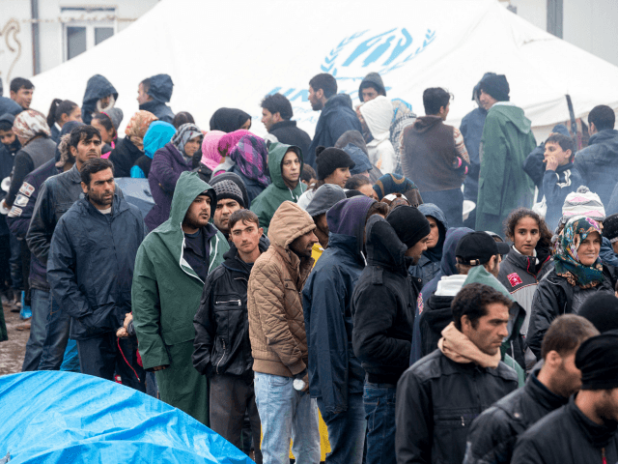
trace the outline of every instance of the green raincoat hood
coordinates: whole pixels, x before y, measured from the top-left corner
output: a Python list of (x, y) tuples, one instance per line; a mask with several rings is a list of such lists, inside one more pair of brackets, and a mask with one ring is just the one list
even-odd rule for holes
[(504, 121), (512, 123), (520, 133), (527, 134), (531, 131), (531, 121), (526, 117), (522, 108), (508, 104), (496, 104), (488, 111), (499, 114)]
[[(282, 170), (281, 166), (286, 153), (292, 148), (297, 154), (301, 164), (300, 169), (301, 173), (304, 166), (301, 149), (295, 146), (278, 143), (272, 143), (269, 148), (269, 153), (268, 166), (272, 183), (277, 187), (281, 189), (288, 189), (284, 182), (282, 175)], [(292, 191), (296, 192), (298, 186)], [(301, 183), (299, 177), (299, 184), (303, 184)]]
[(264, 233), (267, 234), (269, 224), (272, 217), (279, 206), (285, 201), (291, 201), (296, 203), (302, 194), (306, 189), (306, 185), (299, 180), (298, 185), (291, 191), (285, 184), (282, 175), (281, 165), (286, 153), (291, 148), (295, 150), (299, 157), (301, 164), (301, 173), (304, 164), (301, 150), (297, 147), (280, 143), (272, 143), (269, 148), (269, 153), (268, 166), (272, 183), (258, 196), (253, 201), (251, 205), (251, 210), (258, 215), (260, 226), (264, 228)]
[[(183, 172), (178, 180), (174, 194), (171, 207), (170, 218), (151, 233), (159, 236), (161, 240), (175, 258), (183, 271), (196, 278), (200, 279), (182, 255), (185, 241), (182, 223), (191, 204), (197, 196), (206, 191), (212, 190), (214, 200), (212, 212), (216, 203), (216, 195), (213, 188), (208, 184), (201, 180), (197, 172)], [(221, 232), (217, 230), (217, 235), (210, 240), (209, 272), (217, 265), (221, 255), (230, 249), (227, 241)], [(215, 227), (210, 223), (207, 227)]]
[(518, 335), (525, 318), (525, 311), (515, 299), (502, 284), (502, 283), (482, 266), (476, 266), (471, 269), (468, 274), (463, 286), (473, 283), (478, 283), (489, 286), (501, 293), (514, 303), (509, 310), (509, 321), (508, 325), (509, 337), (503, 342), (502, 349), (502, 354), (503, 360), (507, 348), (508, 348), (511, 340)]

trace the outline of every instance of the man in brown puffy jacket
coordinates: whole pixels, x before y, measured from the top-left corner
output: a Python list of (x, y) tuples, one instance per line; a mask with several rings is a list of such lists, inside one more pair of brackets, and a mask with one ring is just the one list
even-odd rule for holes
[(270, 223), (268, 237), (272, 245), (255, 262), (248, 284), (248, 299), (249, 333), (254, 361), (256, 402), (261, 421), (263, 434), (262, 451), (264, 464), (289, 463), (290, 438), (293, 439), (293, 451), (298, 464), (317, 464), (320, 460), (317, 402), (309, 396), (307, 371), (308, 353), (302, 302), (300, 293), (315, 261), (311, 257), (312, 246), (319, 241), (313, 231), (316, 227), (311, 217), (296, 204), (286, 200), (276, 211)]

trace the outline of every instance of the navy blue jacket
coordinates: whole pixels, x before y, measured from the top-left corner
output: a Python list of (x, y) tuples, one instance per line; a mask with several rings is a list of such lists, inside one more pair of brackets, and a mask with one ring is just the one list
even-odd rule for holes
[(550, 229), (553, 230), (557, 227), (559, 221), (562, 216), (562, 208), (567, 195), (577, 190), (582, 185), (584, 185), (584, 181), (578, 170), (575, 168), (573, 162), (563, 166), (558, 166), (555, 171), (550, 170), (546, 170), (543, 177), (543, 191), (546, 199), (547, 209), (545, 220)]
[(469, 113), (461, 120), (460, 131), (463, 137), (466, 148), (470, 158), (470, 164), (468, 173), (464, 182), (464, 199), (476, 202), (478, 197), (478, 186), (480, 170), (480, 159), (479, 155), (480, 149), (480, 144), (484, 126), (487, 115), (487, 110), (479, 107)]
[(600, 259), (605, 265), (615, 267), (618, 271), (618, 255), (614, 251), (611, 243), (609, 239), (605, 237), (602, 238), (602, 243), (599, 256)]
[[(7, 222), (11, 232), (17, 237), (21, 239), (25, 239), (31, 220), (38, 195), (41, 187), (47, 178), (59, 174), (61, 171), (55, 166), (56, 160), (52, 159), (27, 175), (12, 208), (7, 217)], [(46, 267), (37, 257), (34, 253), (31, 253), (31, 261), (29, 279), (30, 286), (39, 290), (49, 291), (49, 285), (47, 281), (46, 271)]]
[(420, 288), (421, 288), (435, 277), (440, 271), (443, 247), (448, 227), (448, 223), (442, 210), (437, 206), (431, 203), (419, 205), (418, 209), (426, 216), (430, 216), (434, 218), (438, 224), (440, 236), (439, 240), (435, 247), (424, 252), (417, 264), (409, 267), (409, 272)]
[(150, 87), (147, 93), (154, 99), (141, 105), (140, 104), (139, 109), (151, 112), (161, 121), (167, 122), (171, 124), (174, 118), (174, 114), (170, 107), (165, 104), (170, 101), (172, 94), (174, 85), (170, 76), (166, 74), (161, 74), (150, 77)]
[(6, 97), (0, 96), (0, 117), (7, 113), (16, 116), (24, 110), (21, 106), (11, 99)]
[(147, 233), (140, 210), (115, 194), (111, 214), (102, 214), (85, 198), (77, 201), (59, 220), (52, 238), (47, 266), (47, 275), (51, 290), (59, 305), (72, 319), (70, 334), (71, 339), (81, 340), (107, 333), (115, 333), (123, 324), (125, 314), (131, 312), (131, 289), (136, 252)]
[(363, 390), (364, 373), (359, 360), (354, 353), (352, 342), (353, 322), (351, 312), (352, 293), (366, 264), (362, 253), (365, 221), (368, 210), (374, 201), (368, 198), (355, 197), (347, 200), (342, 200), (330, 209), (327, 215), (330, 233), (328, 246), (317, 262), (305, 285), (302, 293), (305, 324), (309, 357), (308, 367), (310, 383), (310, 393), (312, 397), (320, 398), (325, 410), (331, 413), (339, 413), (347, 410), (349, 394), (361, 394)]
[(304, 162), (310, 165), (315, 169), (317, 168), (315, 151), (318, 146), (333, 147), (342, 134), (349, 130), (355, 130), (362, 133), (361, 123), (352, 107), (350, 97), (344, 94), (339, 94), (331, 97), (327, 102), (321, 112), (316, 128), (313, 140), (306, 155), (303, 153)]
[(613, 129), (607, 129), (599, 132), (590, 137), (589, 143), (588, 147), (578, 152), (575, 157), (575, 167), (581, 175), (586, 185), (593, 192), (598, 194), (604, 205), (608, 204), (612, 193), (615, 187), (618, 183), (618, 131)]
[(82, 104), (82, 120), (84, 124), (90, 124), (92, 119), (92, 115), (95, 111), (98, 100), (112, 94), (115, 100), (118, 101), (118, 93), (114, 86), (104, 76), (97, 74), (88, 79), (87, 85)]

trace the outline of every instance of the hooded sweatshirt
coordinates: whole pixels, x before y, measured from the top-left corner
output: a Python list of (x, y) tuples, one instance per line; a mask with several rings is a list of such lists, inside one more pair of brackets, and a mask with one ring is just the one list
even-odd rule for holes
[(114, 86), (103, 76), (97, 73), (88, 80), (87, 85), (82, 104), (82, 120), (84, 124), (90, 124), (92, 119), (93, 113), (95, 112), (97, 103), (100, 99), (110, 95), (112, 95), (116, 102), (118, 99), (118, 93)]
[(154, 99), (140, 105), (138, 109), (152, 112), (161, 121), (166, 122), (171, 124), (174, 118), (174, 114), (170, 107), (166, 103), (170, 101), (172, 94), (174, 85), (170, 76), (166, 74), (158, 74), (150, 78), (150, 86), (147, 94)]
[[(178, 181), (178, 189), (172, 200), (170, 218), (146, 237), (138, 251), (135, 264), (132, 291), (132, 304), (135, 327), (139, 342), (139, 349), (145, 369), (163, 365), (169, 365), (171, 361), (166, 345), (173, 345), (194, 340), (193, 319), (199, 306), (204, 283), (190, 266), (184, 257), (185, 237), (182, 227), (182, 223), (191, 204), (198, 195), (212, 188), (200, 179), (197, 173), (183, 172)], [(229, 244), (218, 230), (209, 243), (209, 271), (223, 262), (223, 254), (229, 250)], [(207, 228), (214, 228), (213, 224), (207, 224)]]
[(413, 278), (418, 280), (421, 288), (438, 274), (440, 267), (446, 235), (448, 228), (448, 223), (442, 209), (431, 203), (426, 203), (418, 206), (418, 209), (427, 217), (429, 216), (435, 219), (438, 225), (439, 233), (439, 238), (438, 242), (434, 247), (423, 252), (423, 254), (416, 265), (410, 267), (409, 271)]
[(281, 204), (285, 201), (290, 201), (297, 203), (299, 198), (306, 189), (306, 185), (299, 180), (297, 185), (292, 191), (287, 187), (283, 179), (281, 166), (286, 153), (291, 149), (295, 150), (301, 162), (300, 171), (302, 173), (303, 165), (303, 157), (300, 148), (279, 143), (275, 143), (270, 145), (268, 163), (271, 180), (271, 184), (251, 202), (251, 210), (259, 217), (260, 227), (264, 228), (264, 233), (267, 234), (271, 219)]
[(310, 393), (312, 397), (319, 398), (326, 411), (337, 414), (347, 409), (349, 395), (363, 393), (364, 371), (354, 353), (352, 343), (353, 324), (350, 306), (354, 289), (365, 265), (364, 242), (364, 229), (367, 213), (375, 200), (362, 196), (339, 201), (327, 212), (327, 220), (329, 227), (329, 245), (320, 258), (303, 289), (303, 306), (309, 356)]
[(537, 145), (531, 129), (531, 122), (524, 114), (523, 110), (507, 102), (498, 102), (490, 109), (485, 122), (480, 153), (481, 165), (478, 200), (476, 210), (476, 230), (490, 231), (503, 235), (503, 222), (511, 211), (518, 207), (530, 207), (533, 201), (534, 183), (522, 168), (528, 155)]
[(299, 257), (290, 248), (290, 243), (316, 228), (311, 217), (297, 205), (290, 201), (284, 201), (273, 217), (268, 236), (271, 243), (270, 248), (256, 260), (249, 279), (248, 296), (249, 332), (254, 362), (253, 367), (254, 371), (278, 376), (291, 377), (301, 373), (307, 368), (308, 362), (307, 342), (301, 297), (301, 292), (313, 265), (313, 259), (309, 257)]
[(393, 116), (393, 107), (391, 101), (384, 96), (378, 96), (378, 97), (360, 106), (360, 111), (373, 138), (367, 145), (370, 162), (381, 170), (384, 175), (394, 171), (395, 157), (395, 151), (390, 141), (390, 127)]

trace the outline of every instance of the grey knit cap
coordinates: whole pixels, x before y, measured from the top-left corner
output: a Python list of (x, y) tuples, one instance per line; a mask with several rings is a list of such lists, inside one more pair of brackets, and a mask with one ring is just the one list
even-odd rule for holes
[(231, 180), (223, 180), (212, 185), (212, 187), (215, 191), (217, 196), (217, 201), (224, 199), (231, 199), (237, 201), (243, 208), (247, 208), (245, 207), (243, 199), (243, 195), (239, 187)]
[(346, 198), (346, 195), (343, 189), (337, 185), (331, 184), (325, 184), (317, 189), (311, 201), (306, 210), (311, 217), (315, 217), (325, 213), (338, 202)]

